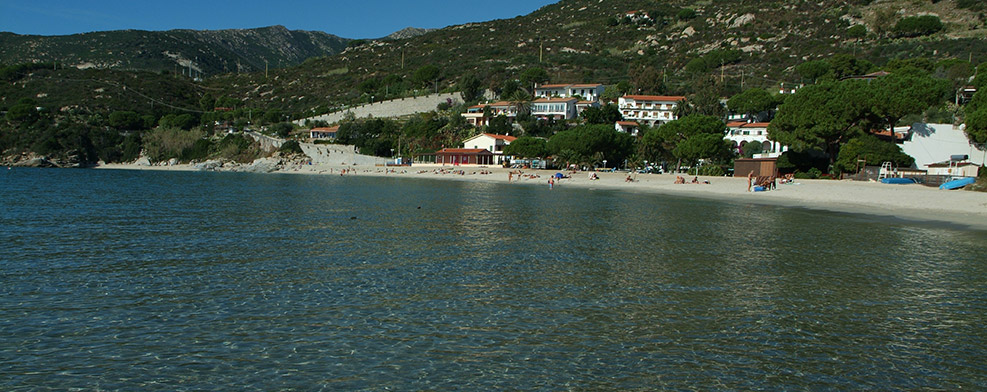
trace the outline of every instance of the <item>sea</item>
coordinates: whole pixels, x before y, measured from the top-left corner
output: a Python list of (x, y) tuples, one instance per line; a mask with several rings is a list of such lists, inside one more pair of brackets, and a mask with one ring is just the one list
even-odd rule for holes
[(614, 390), (987, 390), (987, 232), (938, 224), (808, 209), (607, 190), (392, 177), (16, 168), (0, 172), (0, 391), (85, 390), (187, 391), (192, 390)]

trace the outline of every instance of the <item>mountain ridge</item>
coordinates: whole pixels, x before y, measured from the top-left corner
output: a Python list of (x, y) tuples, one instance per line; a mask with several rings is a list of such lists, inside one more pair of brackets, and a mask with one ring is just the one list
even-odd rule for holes
[(320, 31), (290, 30), (280, 25), (248, 29), (203, 30), (177, 29), (163, 31), (129, 30), (102, 31), (58, 36), (23, 35), (0, 31), (0, 56), (7, 64), (46, 62), (55, 62), (76, 68), (125, 69), (178, 72), (179, 68), (184, 68), (183, 73), (194, 75), (214, 75), (222, 73), (260, 71), (266, 68), (297, 65), (310, 58), (329, 56), (341, 52), (350, 40)]

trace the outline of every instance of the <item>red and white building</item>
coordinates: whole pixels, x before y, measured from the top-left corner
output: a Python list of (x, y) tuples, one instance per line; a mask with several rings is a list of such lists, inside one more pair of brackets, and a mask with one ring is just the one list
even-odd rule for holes
[(339, 126), (334, 126), (332, 127), (319, 127), (310, 129), (310, 138), (314, 140), (325, 139), (332, 140), (336, 138), (336, 135), (339, 129)]
[(493, 163), (500, 164), (510, 158), (503, 155), (504, 148), (516, 139), (516, 137), (507, 135), (502, 135), (482, 133), (463, 141), (463, 149), (473, 149), (471, 150), (484, 149), (493, 153)]
[(640, 129), (640, 124), (636, 122), (632, 121), (617, 121), (615, 124), (615, 129), (619, 132), (629, 133), (633, 136), (638, 136)]
[(492, 165), (494, 161), (493, 153), (485, 149), (465, 149), (445, 148), (435, 153), (435, 163), (445, 165)]
[(664, 96), (642, 95), (626, 95), (618, 99), (618, 107), (624, 119), (628, 121), (634, 121), (640, 124), (645, 124), (651, 126), (657, 126), (677, 119), (673, 113), (679, 102), (686, 98), (683, 96)]

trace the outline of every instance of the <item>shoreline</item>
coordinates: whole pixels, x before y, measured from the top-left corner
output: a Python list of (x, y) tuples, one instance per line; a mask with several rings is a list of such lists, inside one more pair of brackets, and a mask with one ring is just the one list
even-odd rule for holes
[[(987, 193), (956, 190), (948, 191), (917, 184), (900, 185), (844, 180), (796, 180), (790, 184), (778, 184), (777, 189), (763, 192), (747, 192), (747, 178), (698, 176), (699, 183), (674, 184), (675, 174), (630, 174), (634, 182), (626, 182), (627, 173), (597, 172), (598, 180), (589, 180), (590, 172), (575, 172), (571, 177), (558, 180), (553, 187), (553, 191), (563, 191), (568, 188), (595, 190), (613, 190), (678, 196), (682, 197), (836, 212), (887, 218), (912, 223), (931, 222), (970, 230), (987, 231)], [(270, 173), (313, 175), (339, 175), (343, 169), (348, 171), (344, 176), (390, 177), (496, 183), (520, 185), (549, 187), (548, 179), (560, 170), (523, 170), (520, 178), (509, 173), (517, 169), (505, 169), (500, 167), (460, 166), (424, 164), (395, 167), (316, 165), (290, 165)], [(134, 164), (107, 164), (94, 168), (98, 170), (203, 171), (189, 164), (166, 166), (142, 166)], [(223, 169), (214, 171), (227, 172), (248, 171), (241, 166), (231, 170)]]

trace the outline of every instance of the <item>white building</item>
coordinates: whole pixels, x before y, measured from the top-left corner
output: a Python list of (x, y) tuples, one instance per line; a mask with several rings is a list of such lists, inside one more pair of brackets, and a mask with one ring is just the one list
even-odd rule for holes
[(638, 136), (640, 130), (640, 126), (637, 122), (631, 121), (617, 121), (615, 124), (615, 129), (619, 132), (629, 133), (633, 136)]
[(317, 139), (335, 139), (340, 126), (334, 126), (332, 127), (322, 127), (312, 128), (310, 131), (310, 138), (314, 140)]
[(547, 85), (536, 86), (534, 96), (537, 98), (567, 98), (578, 97), (585, 101), (594, 102), (598, 102), (606, 87), (601, 84), (547, 84)]
[(736, 152), (739, 154), (743, 154), (743, 148), (749, 143), (757, 143), (761, 145), (761, 153), (755, 154), (754, 158), (775, 158), (780, 156), (783, 152), (788, 151), (788, 147), (768, 139), (768, 134), (767, 129), (770, 123), (751, 123), (738, 121), (727, 123), (728, 132), (725, 138), (731, 141)]
[(618, 98), (618, 107), (624, 119), (630, 121), (635, 121), (641, 124), (652, 126), (660, 125), (675, 120), (676, 118), (673, 113), (679, 102), (686, 98), (683, 96), (663, 96), (641, 95), (629, 95)]
[(579, 100), (575, 98), (541, 98), (532, 102), (531, 109), (532, 116), (539, 118), (553, 118), (559, 120), (568, 120), (577, 117), (577, 104)]
[(483, 133), (467, 139), (463, 143), (463, 149), (467, 149), (480, 150), (484, 149), (493, 153), (494, 163), (501, 164), (506, 159), (510, 158), (503, 155), (503, 149), (517, 138), (513, 136)]
[(466, 113), (461, 114), (467, 122), (476, 127), (489, 125), (491, 119), (495, 117), (503, 115), (512, 123), (516, 117), (517, 113), (517, 107), (509, 102), (503, 101), (498, 102), (476, 105), (468, 108)]
[(987, 162), (987, 146), (972, 145), (964, 131), (964, 126), (955, 126), (951, 124), (928, 124), (918, 123), (908, 127), (900, 127), (895, 129), (896, 134), (907, 133), (907, 138), (901, 146), (903, 152), (915, 158), (915, 168), (922, 168), (948, 159), (953, 155), (969, 155), (969, 161), (979, 166)]

